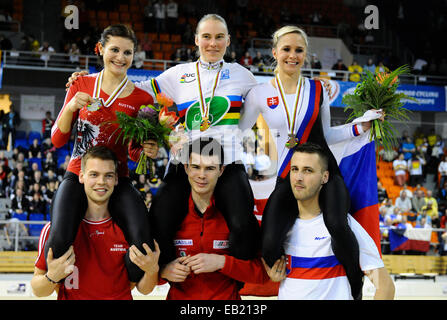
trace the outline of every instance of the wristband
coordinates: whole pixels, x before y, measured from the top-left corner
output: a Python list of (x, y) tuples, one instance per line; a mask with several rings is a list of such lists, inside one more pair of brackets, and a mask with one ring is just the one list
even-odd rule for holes
[(58, 284), (58, 282), (54, 281), (53, 280), (49, 278), (47, 274), (45, 274), (46, 279), (50, 282), (54, 284)]

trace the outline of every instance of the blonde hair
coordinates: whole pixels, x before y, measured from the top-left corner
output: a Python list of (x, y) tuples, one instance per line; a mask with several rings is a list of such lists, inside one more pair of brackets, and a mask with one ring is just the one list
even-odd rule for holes
[(229, 34), (227, 24), (224, 18), (217, 14), (206, 14), (201, 18), (197, 24), (196, 29), (195, 35), (197, 36), (199, 32), (199, 29), (202, 23), (206, 21), (211, 19), (217, 21), (221, 22), (224, 25), (228, 35), (228, 32)]
[[(305, 43), (307, 53), (308, 51), (308, 39), (307, 35), (304, 30), (296, 26), (291, 25), (287, 25), (275, 31), (272, 37), (272, 48), (276, 48), (280, 39), (285, 35), (287, 34), (294, 33), (299, 34), (303, 39)], [(274, 72), (276, 75), (278, 72), (277, 67), (275, 67)], [(306, 60), (308, 59), (306, 55)], [(276, 64), (276, 61), (273, 63)]]

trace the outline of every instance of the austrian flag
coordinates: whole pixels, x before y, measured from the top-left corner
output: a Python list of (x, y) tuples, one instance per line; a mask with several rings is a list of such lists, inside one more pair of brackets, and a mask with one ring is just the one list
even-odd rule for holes
[(269, 108), (274, 109), (279, 105), (279, 99), (276, 95), (276, 97), (271, 97), (267, 98), (267, 104)]

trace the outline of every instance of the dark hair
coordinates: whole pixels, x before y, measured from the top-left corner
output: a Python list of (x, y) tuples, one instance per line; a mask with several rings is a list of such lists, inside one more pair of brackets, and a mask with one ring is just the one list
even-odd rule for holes
[(99, 40), (102, 46), (105, 46), (108, 41), (110, 36), (115, 36), (125, 38), (131, 40), (134, 44), (134, 51), (136, 50), (138, 42), (135, 33), (129, 26), (122, 24), (114, 24), (116, 25), (111, 25), (104, 29)]
[(220, 165), (222, 166), (224, 161), (224, 153), (222, 145), (216, 140), (210, 137), (203, 137), (195, 140), (189, 145), (188, 152), (188, 164), (192, 153), (195, 153), (204, 156), (218, 156)]
[(118, 165), (118, 160), (116, 156), (113, 151), (112, 151), (108, 148), (104, 146), (94, 146), (85, 153), (82, 158), (81, 163), (81, 170), (84, 171), (88, 159), (94, 158), (104, 160), (110, 160), (114, 162), (115, 170), (116, 172)]
[(296, 146), (294, 150), (294, 153), (298, 152), (312, 154), (318, 154), (322, 167), (323, 171), (329, 170), (328, 169), (328, 167), (329, 157), (326, 150), (324, 149), (319, 145), (314, 143), (306, 142), (306, 143)]

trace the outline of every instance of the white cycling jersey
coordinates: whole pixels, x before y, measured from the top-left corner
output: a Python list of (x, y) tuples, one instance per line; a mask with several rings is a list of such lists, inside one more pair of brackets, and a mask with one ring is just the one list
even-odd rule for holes
[[(241, 136), (238, 127), (242, 105), (248, 92), (257, 82), (252, 73), (237, 63), (228, 63), (221, 61), (214, 63), (204, 63), (200, 61), (180, 64), (168, 69), (151, 81), (147, 81), (137, 84), (143, 87), (151, 86), (155, 93), (161, 92), (172, 98), (177, 107), (181, 120), (191, 140), (201, 137), (213, 137), (223, 145), (225, 157), (224, 162), (227, 164), (241, 160), (242, 149)], [(209, 109), (209, 118), (211, 125), (206, 131), (200, 131), (199, 127), (202, 119), (200, 99), (200, 93), (197, 76), (197, 68), (199, 71), (202, 93), (207, 104), (213, 94), (213, 89), (215, 85), (214, 94)], [(216, 77), (219, 71), (220, 73), (216, 83)]]
[[(245, 101), (243, 111), (239, 125), (240, 129), (244, 130), (253, 126), (261, 113), (272, 134), (276, 146), (278, 163), (277, 168), (279, 171), (287, 157), (289, 150), (285, 146), (288, 139), (288, 129), (287, 116), (282, 102), (277, 90), (269, 81), (258, 85), (251, 89)], [(329, 99), (327, 92), (323, 89), (323, 101), (320, 101), (318, 95), (317, 98), (311, 84), (315, 81), (304, 77), (303, 85), (298, 102), (298, 110), (295, 122), (295, 134), (298, 132), (304, 133), (308, 123), (312, 117), (312, 112), (313, 104), (319, 104), (319, 113), (320, 111), (323, 130), (326, 141), (329, 145), (357, 136), (363, 133), (361, 125), (344, 125), (331, 127), (331, 121)], [(286, 94), (285, 97), (290, 116), (293, 114), (293, 110), (295, 98), (295, 94)]]

